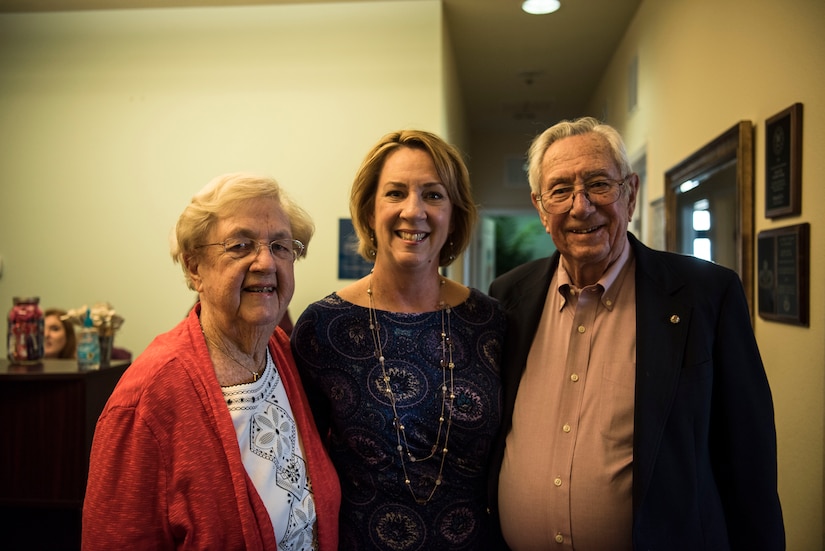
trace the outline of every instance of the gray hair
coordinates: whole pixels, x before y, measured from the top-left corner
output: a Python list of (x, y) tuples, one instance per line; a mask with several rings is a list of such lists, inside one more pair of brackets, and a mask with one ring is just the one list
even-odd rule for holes
[(633, 171), (621, 136), (613, 127), (603, 123), (592, 117), (583, 117), (572, 121), (564, 120), (547, 129), (534, 139), (528, 151), (528, 178), (531, 190), (536, 195), (541, 194), (542, 172), (542, 161), (547, 150), (553, 143), (564, 138), (574, 136), (586, 134), (592, 132), (600, 135), (605, 138), (611, 150), (614, 161), (621, 172), (622, 179), (628, 177)]

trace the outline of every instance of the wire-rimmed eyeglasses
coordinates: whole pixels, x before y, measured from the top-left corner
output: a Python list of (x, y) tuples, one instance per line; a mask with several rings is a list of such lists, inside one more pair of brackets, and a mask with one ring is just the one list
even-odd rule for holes
[(586, 183), (580, 187), (565, 183), (558, 184), (538, 196), (538, 201), (542, 209), (549, 214), (562, 214), (571, 210), (576, 193), (582, 193), (592, 205), (601, 206), (609, 205), (617, 201), (621, 194), (621, 190), (628, 177), (617, 180), (601, 179)]
[(267, 246), (272, 255), (277, 258), (283, 260), (295, 261), (304, 253), (305, 247), (301, 241), (293, 239), (280, 239), (274, 240), (268, 243), (259, 241), (249, 238), (231, 238), (219, 243), (210, 243), (198, 246), (197, 248), (212, 246), (222, 246), (226, 254), (235, 259), (241, 259), (251, 255), (256, 256), (262, 247)]

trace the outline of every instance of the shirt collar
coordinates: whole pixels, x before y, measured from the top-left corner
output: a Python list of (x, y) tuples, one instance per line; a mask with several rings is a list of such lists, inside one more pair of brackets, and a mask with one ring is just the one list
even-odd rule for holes
[(569, 294), (574, 294), (586, 289), (596, 288), (602, 292), (601, 301), (607, 310), (612, 310), (615, 304), (617, 295), (624, 277), (632, 253), (629, 241), (627, 239), (619, 257), (610, 265), (606, 271), (595, 284), (578, 290), (574, 286), (568, 273), (563, 266), (563, 262), (559, 261), (556, 274), (557, 289), (562, 298), (560, 307), (561, 311), (566, 305), (569, 299)]

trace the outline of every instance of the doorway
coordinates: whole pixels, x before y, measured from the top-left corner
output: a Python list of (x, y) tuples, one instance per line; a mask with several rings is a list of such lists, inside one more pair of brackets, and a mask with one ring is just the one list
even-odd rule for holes
[(514, 211), (488, 211), (481, 213), (480, 220), (474, 239), (470, 247), (470, 262), (469, 285), (484, 292), (488, 291), (490, 283), (498, 276), (526, 262), (551, 255), (556, 250), (552, 240), (545, 230), (535, 210), (531, 209)]

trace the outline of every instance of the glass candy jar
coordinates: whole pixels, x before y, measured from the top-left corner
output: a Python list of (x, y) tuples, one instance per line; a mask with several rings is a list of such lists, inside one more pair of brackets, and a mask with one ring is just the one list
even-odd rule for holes
[(44, 318), (43, 313), (39, 306), (39, 297), (13, 297), (13, 306), (8, 315), (7, 346), (9, 359), (12, 363), (25, 365), (38, 363), (42, 360), (44, 353)]

